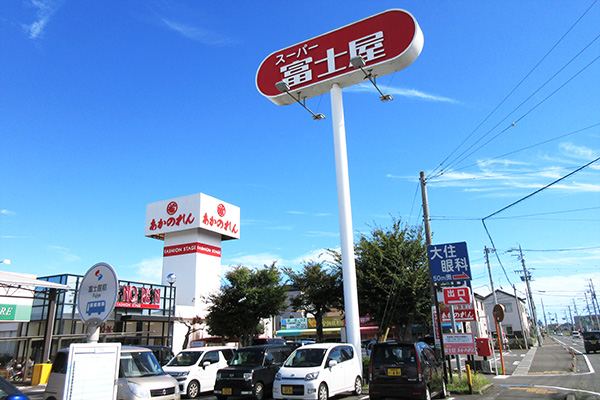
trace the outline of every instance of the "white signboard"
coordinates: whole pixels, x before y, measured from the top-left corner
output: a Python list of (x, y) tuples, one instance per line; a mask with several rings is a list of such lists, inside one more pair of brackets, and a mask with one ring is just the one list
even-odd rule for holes
[(77, 305), (81, 320), (85, 323), (93, 323), (97, 325), (101, 324), (106, 320), (113, 310), (116, 304), (118, 292), (118, 280), (115, 270), (108, 263), (97, 263), (87, 271), (80, 285), (79, 290)]
[(282, 319), (282, 328), (285, 329), (307, 329), (308, 325), (307, 318), (289, 318), (287, 319)]
[(64, 400), (105, 400), (116, 399), (118, 383), (118, 372), (121, 348), (121, 343), (75, 343), (70, 345), (67, 369), (64, 390)]
[(147, 205), (145, 236), (164, 240), (164, 234), (168, 233), (193, 229), (203, 229), (221, 234), (223, 240), (240, 238), (240, 208), (202, 193), (196, 194), (152, 203)]

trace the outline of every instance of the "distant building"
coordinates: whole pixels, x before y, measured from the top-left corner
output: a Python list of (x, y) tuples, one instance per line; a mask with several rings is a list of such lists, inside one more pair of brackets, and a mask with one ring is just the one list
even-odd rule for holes
[[(505, 335), (509, 340), (516, 338), (522, 339), (525, 337), (531, 344), (531, 328), (530, 319), (527, 312), (525, 300), (503, 291), (496, 289), (496, 296), (499, 304), (501, 304), (505, 307), (506, 311), (504, 319), (501, 324)], [(494, 295), (491, 293), (483, 298), (486, 313), (489, 317), (489, 331), (496, 333), (496, 328), (493, 319)]]

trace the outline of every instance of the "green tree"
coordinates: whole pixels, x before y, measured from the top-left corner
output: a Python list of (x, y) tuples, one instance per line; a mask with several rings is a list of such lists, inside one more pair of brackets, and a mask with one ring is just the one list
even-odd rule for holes
[(369, 235), (362, 235), (355, 247), (359, 304), (362, 315), (368, 314), (379, 324), (382, 334), (388, 328), (395, 326), (403, 339), (412, 339), (412, 324), (420, 324), (427, 329), (431, 324), (431, 303), (427, 254), (427, 247), (420, 227), (403, 226), (400, 220), (393, 218), (392, 226), (388, 228), (374, 227)]
[(332, 265), (326, 266), (321, 263), (312, 261), (305, 262), (301, 271), (297, 272), (288, 267), (282, 269), (289, 278), (289, 283), (301, 293), (290, 301), (291, 305), (294, 309), (301, 309), (313, 315), (316, 322), (317, 342), (323, 342), (323, 318), (326, 313), (336, 309), (342, 310), (343, 306), (342, 272), (340, 265)]
[(262, 318), (267, 318), (280, 313), (284, 310), (287, 293), (286, 287), (280, 283), (281, 279), (281, 274), (274, 263), (270, 266), (254, 270), (240, 265), (226, 273), (225, 279), (228, 282), (221, 286), (219, 293), (208, 295), (207, 300), (209, 304), (205, 322), (208, 326), (207, 330), (212, 335), (226, 337), (236, 337), (243, 347), (252, 344), (253, 337), (259, 333), (261, 327), (260, 323)]

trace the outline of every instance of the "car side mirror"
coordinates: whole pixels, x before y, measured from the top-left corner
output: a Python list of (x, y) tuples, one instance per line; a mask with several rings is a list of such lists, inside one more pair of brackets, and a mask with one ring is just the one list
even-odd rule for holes
[(332, 359), (328, 361), (328, 367), (330, 368), (335, 366), (339, 363), (335, 360)]
[(265, 365), (268, 366), (269, 366), (274, 364), (274, 360), (269, 358), (265, 359)]
[(209, 361), (204, 361), (202, 367), (203, 365), (203, 369), (204, 368), (210, 365), (212, 363)]

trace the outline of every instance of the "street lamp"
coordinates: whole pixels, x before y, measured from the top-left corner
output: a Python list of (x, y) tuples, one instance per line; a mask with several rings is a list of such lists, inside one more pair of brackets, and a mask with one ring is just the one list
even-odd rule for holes
[(171, 311), (173, 304), (173, 285), (177, 280), (177, 275), (173, 273), (169, 273), (166, 278), (168, 282), (170, 287), (169, 296), (168, 327), (167, 325), (168, 331), (168, 337), (167, 344), (168, 346), (172, 346), (171, 322)]

